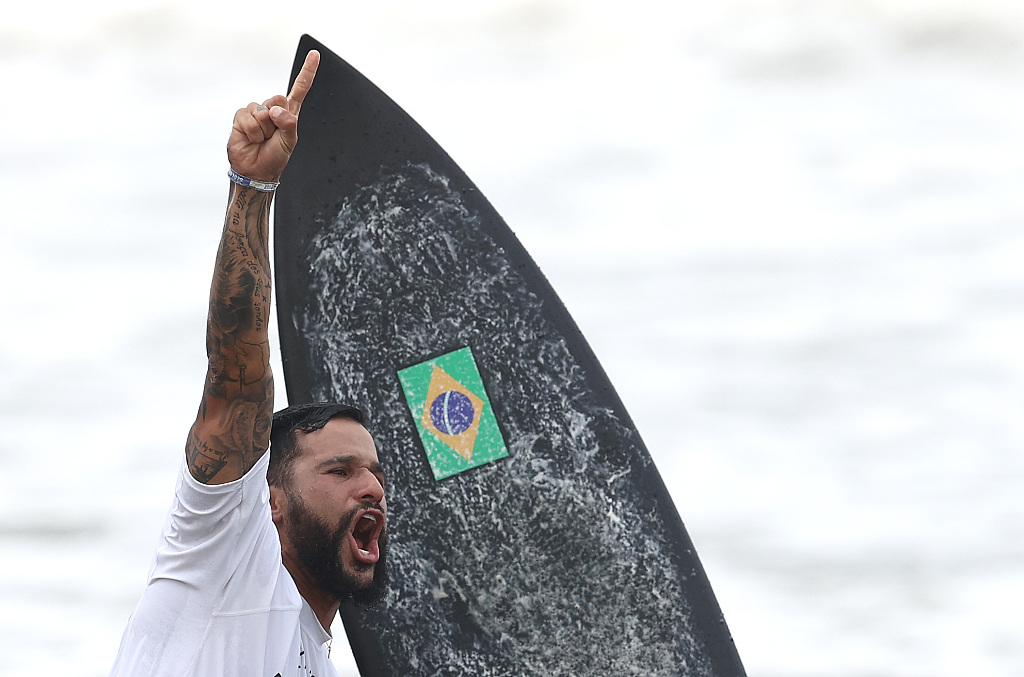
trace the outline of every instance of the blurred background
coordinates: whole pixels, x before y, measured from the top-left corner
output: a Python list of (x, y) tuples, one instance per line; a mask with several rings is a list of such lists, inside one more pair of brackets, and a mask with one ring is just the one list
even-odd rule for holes
[[(30, 3), (6, 10), (0, 24), (0, 81), (7, 92), (0, 121), (0, 675), (105, 675), (142, 589), (203, 381), (205, 301), (228, 188), (224, 145), (235, 108), (284, 90), (298, 37), (308, 31), (362, 71), (417, 119), (466, 170), (531, 251), (592, 343), (652, 451), (707, 569), (751, 677), (1024, 676), (1024, 202), (1024, 5), (1014, 0), (637, 0), (626, 5), (596, 0), (250, 2), (101, 0), (90, 3)], [(338, 624), (333, 656), (344, 676), (356, 673)]]

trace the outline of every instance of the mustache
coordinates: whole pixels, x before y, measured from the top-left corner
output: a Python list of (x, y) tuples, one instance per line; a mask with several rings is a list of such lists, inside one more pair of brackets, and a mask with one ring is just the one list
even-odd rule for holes
[(380, 512), (385, 516), (384, 523), (385, 530), (387, 526), (387, 513), (381, 503), (372, 501), (359, 501), (357, 505), (345, 513), (342, 517), (339, 524), (339, 529), (346, 529), (351, 527), (357, 515), (367, 510), (376, 510)]
[(376, 509), (386, 514), (385, 510), (379, 502), (369, 501), (360, 501), (357, 505), (357, 509)]

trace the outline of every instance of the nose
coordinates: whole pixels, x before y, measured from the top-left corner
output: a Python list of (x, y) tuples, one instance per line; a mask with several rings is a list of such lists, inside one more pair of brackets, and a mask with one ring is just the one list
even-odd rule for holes
[(373, 502), (378, 504), (382, 503), (384, 496), (384, 488), (376, 476), (369, 469), (364, 469), (361, 474), (361, 484), (359, 488), (359, 496), (360, 500)]

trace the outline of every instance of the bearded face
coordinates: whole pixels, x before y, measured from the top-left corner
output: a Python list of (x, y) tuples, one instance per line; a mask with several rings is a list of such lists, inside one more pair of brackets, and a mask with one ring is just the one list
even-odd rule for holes
[[(290, 507), (283, 527), (300, 561), (320, 589), (338, 601), (350, 600), (367, 608), (383, 598), (386, 593), (388, 578), (387, 555), (387, 530), (372, 514), (382, 512), (380, 506), (371, 502), (363, 502), (341, 516), (340, 520), (333, 525), (309, 509), (296, 492), (286, 490)], [(345, 557), (344, 553), (350, 542), (356, 543), (357, 547), (379, 551), (379, 559), (373, 564)]]

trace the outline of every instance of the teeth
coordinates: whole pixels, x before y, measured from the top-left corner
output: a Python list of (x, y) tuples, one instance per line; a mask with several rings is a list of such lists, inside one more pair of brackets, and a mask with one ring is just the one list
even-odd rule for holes
[(377, 518), (374, 516), (367, 514), (363, 516), (364, 519), (368, 519), (374, 523), (375, 525), (377, 522)]

